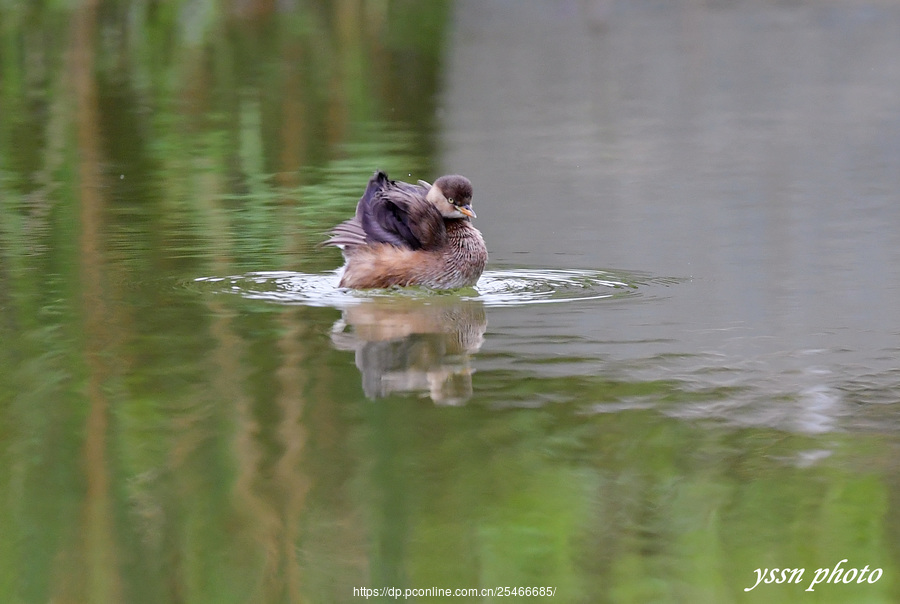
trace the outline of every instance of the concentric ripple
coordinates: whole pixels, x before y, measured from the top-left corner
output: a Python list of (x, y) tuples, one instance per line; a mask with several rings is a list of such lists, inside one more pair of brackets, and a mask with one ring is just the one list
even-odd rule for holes
[(241, 275), (222, 277), (200, 277), (193, 282), (207, 291), (235, 294), (247, 299), (313, 306), (347, 307), (374, 298), (390, 297), (421, 298), (454, 294), (464, 300), (480, 301), (486, 306), (513, 306), (628, 297), (642, 295), (642, 290), (652, 283), (667, 284), (666, 280), (611, 271), (510, 269), (486, 271), (475, 287), (451, 292), (438, 292), (423, 288), (402, 288), (383, 290), (356, 291), (339, 288), (340, 271), (326, 274), (310, 274), (282, 271), (251, 272)]
[(573, 301), (627, 296), (636, 294), (639, 286), (636, 280), (630, 279), (626, 275), (603, 271), (573, 270), (533, 270), (519, 269), (489, 271), (485, 272), (475, 288), (478, 293), (477, 298), (489, 306), (502, 306)]

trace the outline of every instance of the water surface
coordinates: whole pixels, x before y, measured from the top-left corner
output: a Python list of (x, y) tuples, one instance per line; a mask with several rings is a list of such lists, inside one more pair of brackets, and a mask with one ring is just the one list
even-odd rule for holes
[[(458, 0), (452, 3), (191, 3), (94, 2), (0, 7), (0, 490), (0, 591), (12, 602), (358, 602), (358, 588), (552, 586), (561, 602), (897, 601), (900, 597), (900, 366), (900, 9), (889, 2), (523, 2)], [(350, 292), (336, 288), (340, 253), (319, 247), (331, 226), (350, 216), (367, 178), (377, 168), (411, 181), (457, 171), (473, 180), (478, 221), (492, 256), (483, 279), (470, 290)], [(815, 572), (846, 559), (845, 567), (883, 570), (874, 583), (824, 583), (806, 593)], [(756, 569), (805, 569), (800, 584), (755, 584)]]

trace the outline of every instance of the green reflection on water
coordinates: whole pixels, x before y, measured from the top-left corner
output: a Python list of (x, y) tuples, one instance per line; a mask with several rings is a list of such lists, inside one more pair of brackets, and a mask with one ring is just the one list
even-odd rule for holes
[[(690, 391), (675, 381), (632, 382), (603, 375), (552, 378), (498, 370), (475, 373), (475, 395), (465, 407), (442, 407), (407, 395), (367, 401), (349, 354), (334, 348), (329, 332), (339, 313), (329, 308), (284, 307), (183, 288), (196, 277), (282, 269), (324, 270), (340, 263), (336, 252), (312, 252), (326, 229), (351, 213), (362, 184), (374, 167), (426, 177), (435, 174), (436, 99), (448, 6), (446, 2), (299, 2), (275, 12), (276, 2), (202, 3), (197, 2), (0, 3), (0, 458), (0, 593), (11, 602), (354, 602), (353, 586), (444, 587), (553, 586), (560, 601), (728, 601), (740, 599), (757, 566), (824, 566), (847, 556), (853, 565), (885, 566), (885, 578), (866, 592), (872, 601), (890, 601), (895, 592), (891, 467), (877, 464), (873, 436), (833, 436), (830, 457), (809, 469), (797, 461), (822, 442), (769, 429), (725, 430), (667, 418), (657, 408), (601, 413), (607, 404), (638, 399), (668, 404), (728, 397), (729, 389)], [(749, 599), (795, 601), (798, 591), (761, 587)], [(851, 586), (820, 587), (820, 601), (847, 601)]]

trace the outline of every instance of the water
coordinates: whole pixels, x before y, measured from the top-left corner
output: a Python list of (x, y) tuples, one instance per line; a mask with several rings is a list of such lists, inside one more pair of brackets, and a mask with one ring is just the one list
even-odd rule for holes
[[(522, 2), (461, 0), (452, 3), (239, 3), (201, 8), (190, 2), (0, 7), (0, 467), (0, 600), (14, 602), (351, 602), (366, 589), (549, 587), (561, 602), (899, 601), (900, 353), (900, 10), (890, 2)], [(451, 293), (420, 289), (356, 292), (338, 289), (340, 253), (319, 247), (331, 226), (349, 217), (369, 175), (377, 167), (404, 181), (462, 172), (475, 183), (474, 207), (492, 259), (476, 287)], [(812, 583), (819, 569), (869, 569), (868, 581)], [(804, 569), (798, 583), (754, 583), (772, 568)], [(497, 601), (482, 595), (417, 600)]]
[(467, 290), (444, 292), (414, 287), (389, 290), (350, 290), (339, 287), (341, 269), (332, 274), (307, 274), (284, 271), (257, 272), (227, 277), (199, 277), (194, 282), (198, 284), (208, 284), (210, 291), (236, 294), (248, 299), (267, 300), (274, 302), (343, 308), (376, 299), (409, 299), (420, 300), (424, 306), (434, 301), (437, 296), (450, 296), (462, 302), (473, 301), (486, 306), (509, 306), (616, 298), (642, 294), (638, 290), (649, 280), (645, 277), (631, 276), (600, 271), (507, 269), (485, 271), (475, 286)]

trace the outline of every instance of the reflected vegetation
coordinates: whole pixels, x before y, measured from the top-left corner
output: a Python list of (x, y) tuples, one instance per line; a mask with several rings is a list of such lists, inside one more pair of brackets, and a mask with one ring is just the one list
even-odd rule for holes
[[(763, 422), (735, 427), (684, 413), (688, 403), (713, 405), (740, 396), (741, 388), (666, 375), (652, 358), (653, 371), (625, 371), (596, 352), (597, 335), (538, 321), (544, 311), (560, 321), (608, 311), (653, 299), (641, 278), (604, 271), (542, 272), (546, 290), (518, 269), (498, 270), (474, 293), (451, 297), (363, 297), (346, 306), (289, 299), (297, 275), (316, 275), (324, 292), (340, 253), (316, 249), (329, 228), (351, 213), (373, 168), (425, 177), (438, 173), (438, 101), (451, 4), (443, 1), (196, 1), (48, 0), (0, 3), (0, 450), (0, 592), (8, 602), (353, 602), (353, 586), (432, 587), (555, 586), (561, 602), (739, 601), (760, 565), (816, 568), (848, 557), (851, 566), (883, 567), (885, 578), (865, 592), (869, 601), (897, 601), (900, 533), (897, 444), (885, 412), (871, 412), (871, 429), (812, 435)], [(747, 600), (796, 602), (796, 591), (760, 591)], [(818, 591), (822, 602), (848, 602), (852, 585)], [(572, 304), (520, 304), (526, 294), (541, 302), (559, 292), (581, 299)], [(868, 401), (874, 390), (856, 383), (847, 386), (849, 402)], [(238, 295), (222, 295), (224, 277), (240, 275)]]

